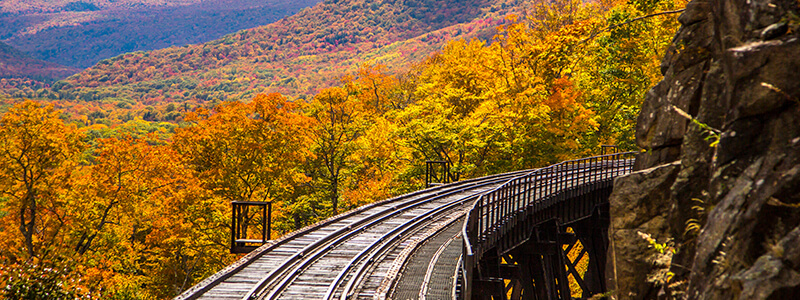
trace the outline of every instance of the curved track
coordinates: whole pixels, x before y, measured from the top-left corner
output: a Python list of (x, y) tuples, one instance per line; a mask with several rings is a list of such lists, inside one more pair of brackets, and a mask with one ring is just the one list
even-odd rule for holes
[[(515, 223), (510, 216), (520, 212), (562, 200), (551, 197), (591, 183), (611, 180), (609, 176), (628, 170), (630, 161), (599, 157), (558, 164), (546, 168), (513, 172), (457, 182), (407, 194), (350, 211), (305, 228), (258, 248), (224, 270), (212, 276), (180, 295), (175, 299), (383, 299), (389, 296), (400, 299), (448, 298), (455, 295), (457, 287), (463, 284), (469, 285), (475, 260), (471, 242), (478, 242), (479, 249), (493, 238), (478, 239), (472, 234), (505, 230), (497, 224)], [(468, 263), (464, 262), (463, 256), (469, 256)]]
[(329, 299), (372, 298), (378, 290), (386, 290), (387, 283), (383, 276), (395, 266), (394, 259), (403, 256), (404, 249), (428, 238), (433, 234), (456, 223), (472, 205), (477, 196), (529, 171), (519, 171), (463, 181), (411, 193), (360, 208), (329, 219), (296, 232), (252, 252), (233, 265), (207, 279), (180, 295), (175, 299)]

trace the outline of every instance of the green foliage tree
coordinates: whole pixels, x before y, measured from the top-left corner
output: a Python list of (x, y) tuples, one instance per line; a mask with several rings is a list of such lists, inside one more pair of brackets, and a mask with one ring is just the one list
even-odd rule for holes
[(330, 203), (333, 214), (338, 214), (338, 210), (343, 172), (347, 172), (353, 165), (352, 155), (358, 146), (356, 140), (363, 136), (367, 125), (361, 103), (347, 90), (343, 88), (334, 87), (321, 91), (306, 108), (307, 114), (315, 121), (309, 131), (309, 135), (312, 141), (311, 149), (317, 159), (312, 168), (316, 171), (321, 182), (323, 191)]

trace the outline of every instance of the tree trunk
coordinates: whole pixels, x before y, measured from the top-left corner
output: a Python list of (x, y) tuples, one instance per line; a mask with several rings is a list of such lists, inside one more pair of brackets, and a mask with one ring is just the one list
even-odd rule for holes
[[(25, 244), (29, 257), (34, 257), (35, 255), (34, 247), (33, 242), (33, 237), (36, 218), (36, 205), (35, 196), (32, 191), (26, 196), (27, 200), (26, 203), (21, 207), (20, 212), (20, 226), (19, 228), (25, 240)], [(26, 223), (26, 212), (30, 212), (30, 220)]]
[(338, 176), (335, 176), (332, 181), (331, 192), (332, 193), (331, 197), (331, 201), (333, 209), (333, 215), (337, 215), (338, 213)]

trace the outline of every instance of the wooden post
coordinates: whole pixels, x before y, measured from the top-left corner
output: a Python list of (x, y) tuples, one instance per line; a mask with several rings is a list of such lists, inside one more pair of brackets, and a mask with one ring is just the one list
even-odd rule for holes
[(266, 222), (267, 216), (267, 211), (266, 207), (262, 207), (262, 244), (266, 242), (268, 240), (267, 231), (267, 225), (266, 227), (267, 220)]
[(271, 202), (267, 202), (267, 221), (266, 226), (267, 236), (265, 241), (271, 239), (271, 220), (272, 206), (272, 202), (270, 201)]
[[(257, 248), (259, 243), (263, 245), (271, 238), (271, 222), (272, 202), (232, 201), (231, 236), (231, 253), (245, 253), (253, 250)], [(248, 215), (249, 207), (254, 206), (262, 208), (261, 231), (262, 237), (260, 240), (256, 239), (248, 239), (248, 233), (246, 229), (251, 220)]]

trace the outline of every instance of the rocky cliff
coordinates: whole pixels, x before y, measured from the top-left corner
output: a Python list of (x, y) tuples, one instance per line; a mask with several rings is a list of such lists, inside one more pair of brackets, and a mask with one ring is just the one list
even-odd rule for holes
[(678, 19), (682, 25), (662, 63), (663, 80), (648, 93), (638, 120), (636, 142), (645, 151), (637, 157), (636, 172), (617, 181), (611, 198), (612, 224), (609, 232), (612, 244), (609, 254), (609, 287), (618, 299), (684, 298), (695, 299), (789, 299), (800, 294), (800, 38), (800, 3), (796, 0), (693, 0)]

